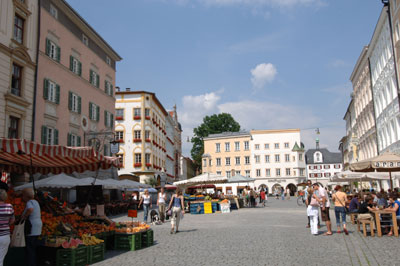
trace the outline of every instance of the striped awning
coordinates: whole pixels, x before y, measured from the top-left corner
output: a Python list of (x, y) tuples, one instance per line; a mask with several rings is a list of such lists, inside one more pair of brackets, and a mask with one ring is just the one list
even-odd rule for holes
[(33, 171), (33, 173), (40, 173), (45, 175), (50, 173), (54, 174), (78, 172), (80, 173), (88, 170), (95, 171), (99, 167), (103, 169), (108, 169), (113, 166), (118, 168), (119, 160), (115, 157), (106, 157), (97, 152), (91, 147), (67, 147), (55, 145), (43, 145), (28, 140), (12, 139), (8, 139), (0, 138), (0, 169), (7, 172), (14, 172), (21, 173)]

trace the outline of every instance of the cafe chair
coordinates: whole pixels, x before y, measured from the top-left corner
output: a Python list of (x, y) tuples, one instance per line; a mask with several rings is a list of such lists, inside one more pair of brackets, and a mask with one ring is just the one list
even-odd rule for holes
[(372, 220), (359, 220), (358, 223), (358, 230), (360, 233), (360, 225), (362, 225), (363, 230), (363, 234), (366, 238), (367, 234), (367, 229), (366, 225), (369, 225), (371, 234), (371, 236), (374, 236), (374, 221)]

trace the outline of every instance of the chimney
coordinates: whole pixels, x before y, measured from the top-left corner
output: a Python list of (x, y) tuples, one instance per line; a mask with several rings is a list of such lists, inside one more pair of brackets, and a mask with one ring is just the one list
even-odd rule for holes
[(129, 92), (130, 90), (130, 88), (126, 88), (126, 91)]

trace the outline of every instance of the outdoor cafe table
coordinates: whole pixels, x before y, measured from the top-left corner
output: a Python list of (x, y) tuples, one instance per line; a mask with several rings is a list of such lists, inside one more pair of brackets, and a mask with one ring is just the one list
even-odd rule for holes
[(397, 223), (396, 212), (395, 211), (387, 210), (374, 210), (372, 211), (375, 215), (375, 219), (377, 228), (377, 234), (380, 238), (382, 236), (381, 225), (380, 216), (378, 215), (383, 214), (392, 214), (392, 219), (394, 231), (394, 235), (398, 237), (399, 236), (398, 231), (398, 227)]

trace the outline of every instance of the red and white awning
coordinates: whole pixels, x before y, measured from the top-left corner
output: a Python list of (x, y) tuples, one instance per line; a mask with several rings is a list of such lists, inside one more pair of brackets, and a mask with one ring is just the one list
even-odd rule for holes
[(31, 171), (31, 159), (33, 173), (39, 173), (44, 174), (53, 173), (53, 174), (78, 172), (80, 173), (88, 170), (95, 171), (99, 167), (103, 169), (107, 169), (113, 166), (118, 168), (119, 160), (115, 157), (106, 157), (100, 154), (96, 154), (95, 150), (91, 147), (68, 147), (52, 145), (44, 145), (26, 140), (14, 139), (8, 139), (0, 138), (0, 169), (9, 172), (13, 172), (22, 173)]

